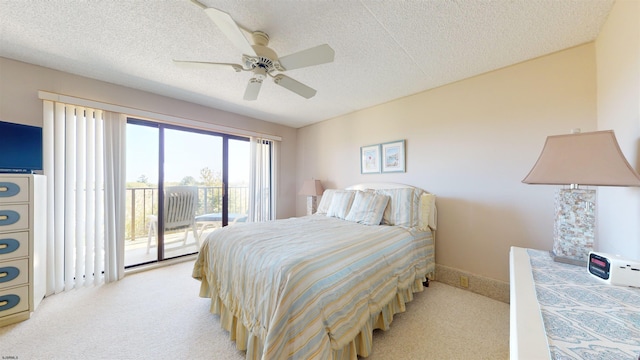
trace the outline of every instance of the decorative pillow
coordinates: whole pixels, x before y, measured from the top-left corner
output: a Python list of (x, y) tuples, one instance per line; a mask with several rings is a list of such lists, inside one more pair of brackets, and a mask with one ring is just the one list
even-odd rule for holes
[(351, 208), (345, 220), (351, 221), (367, 225), (378, 225), (380, 224), (389, 200), (388, 196), (371, 192), (366, 192), (358, 191), (355, 195)]
[(349, 212), (351, 206), (355, 195), (355, 191), (345, 190), (340, 191), (335, 191), (332, 197), (330, 205), (326, 215), (332, 217), (343, 219), (346, 217)]
[(429, 228), (432, 230), (436, 230), (437, 222), (437, 216), (435, 204), (435, 195), (428, 193), (424, 192), (420, 198), (420, 211), (419, 230), (424, 231), (428, 230)]
[(389, 197), (389, 204), (386, 209), (383, 216), (382, 224), (406, 227), (413, 227), (419, 225), (419, 218), (420, 200), (421, 190), (410, 188), (399, 188), (397, 189), (383, 189), (375, 191), (379, 194), (388, 195)]
[(332, 197), (336, 190), (334, 189), (326, 189), (323, 193), (321, 197), (320, 203), (318, 205), (317, 209), (316, 214), (326, 214), (328, 210), (331, 203)]

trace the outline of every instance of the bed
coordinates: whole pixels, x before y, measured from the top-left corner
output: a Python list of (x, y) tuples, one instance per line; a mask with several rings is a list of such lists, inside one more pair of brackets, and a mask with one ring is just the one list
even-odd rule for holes
[(388, 329), (394, 314), (405, 311), (405, 303), (411, 301), (414, 293), (423, 290), (423, 282), (433, 278), (435, 271), (435, 240), (436, 218), (435, 196), (417, 188), (400, 184), (360, 184), (343, 190), (325, 190), (315, 215), (258, 223), (244, 223), (216, 230), (204, 240), (193, 270), (193, 277), (201, 281), (200, 297), (211, 298), (210, 312), (220, 315), (221, 326), (229, 332), (238, 349), (245, 350), (247, 359), (355, 359), (370, 355), (373, 329)]

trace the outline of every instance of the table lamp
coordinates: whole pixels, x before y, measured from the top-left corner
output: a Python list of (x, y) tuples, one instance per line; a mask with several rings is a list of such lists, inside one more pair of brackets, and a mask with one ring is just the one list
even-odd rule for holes
[(316, 212), (317, 208), (317, 196), (323, 193), (324, 189), (319, 180), (310, 179), (305, 181), (302, 188), (299, 193), (299, 195), (308, 195), (307, 202), (307, 215), (311, 215)]
[(557, 190), (555, 197), (555, 214), (552, 256), (555, 261), (586, 266), (589, 252), (593, 250), (595, 235), (596, 189), (582, 189), (579, 185), (604, 186), (640, 186), (640, 177), (627, 161), (622, 153), (612, 130), (580, 133), (578, 128), (573, 134), (548, 136), (539, 158), (532, 169), (522, 182), (528, 184), (565, 185), (570, 187)]

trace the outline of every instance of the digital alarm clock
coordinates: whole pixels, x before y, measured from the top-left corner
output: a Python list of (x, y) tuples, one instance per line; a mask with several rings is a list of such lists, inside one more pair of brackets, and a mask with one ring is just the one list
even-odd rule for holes
[(640, 261), (625, 259), (617, 255), (595, 252), (590, 252), (587, 267), (589, 273), (598, 279), (608, 284), (625, 286), (640, 287)]

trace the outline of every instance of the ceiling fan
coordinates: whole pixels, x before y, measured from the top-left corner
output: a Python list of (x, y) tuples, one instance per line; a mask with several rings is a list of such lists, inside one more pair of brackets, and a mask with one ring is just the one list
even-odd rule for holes
[(275, 83), (307, 99), (315, 96), (316, 90), (281, 73), (285, 71), (332, 62), (334, 58), (334, 51), (329, 45), (324, 44), (285, 56), (279, 58), (274, 50), (268, 47), (269, 37), (264, 31), (252, 31), (253, 46), (244, 36), (239, 25), (235, 22), (229, 14), (214, 8), (208, 8), (196, 0), (190, 0), (195, 4), (201, 7), (210, 18), (224, 34), (242, 53), (242, 64), (209, 62), (200, 61), (172, 60), (177, 64), (183, 66), (197, 67), (222, 66), (232, 67), (236, 72), (250, 71), (254, 74), (249, 81), (244, 94), (244, 100), (256, 100), (263, 81), (267, 76), (272, 77)]

